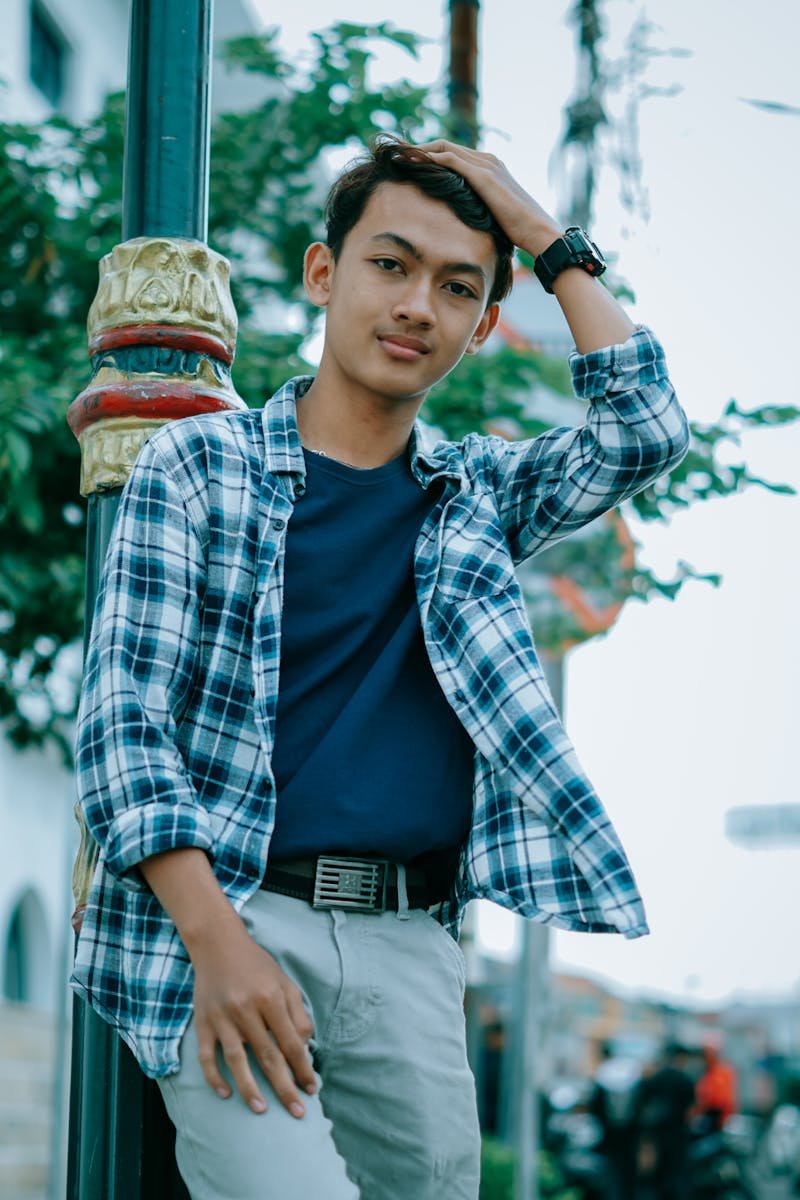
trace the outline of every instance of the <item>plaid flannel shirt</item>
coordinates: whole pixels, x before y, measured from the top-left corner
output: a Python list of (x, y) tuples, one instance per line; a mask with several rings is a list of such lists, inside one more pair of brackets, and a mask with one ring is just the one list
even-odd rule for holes
[[(295, 498), (304, 491), (304, 460), (296, 423), (296, 378), (283, 386), (263, 409), (209, 414), (168, 423), (146, 442), (123, 490), (97, 598), (78, 723), (76, 761), (79, 804), (101, 851), (76, 952), (72, 985), (126, 1039), (147, 1074), (158, 1076), (177, 1071), (179, 1041), (191, 1015), (193, 970), (177, 931), (137, 869), (145, 857), (182, 846), (205, 850), (223, 890), (238, 910), (255, 891), (265, 868), (277, 801), (271, 764), (278, 685), (284, 544)], [(586, 524), (676, 465), (687, 449), (687, 423), (667, 377), (662, 348), (650, 332), (640, 327), (625, 343), (570, 359), (576, 392), (590, 403), (580, 428), (557, 428), (527, 442), (471, 434), (460, 443), (426, 441), (430, 432), (415, 424), (410, 446), (412, 472), (422, 488), (441, 477), (444, 493), (422, 527), (415, 549), (415, 577), (424, 638), (437, 679), (476, 747), (472, 824), (449, 899), (431, 911), (456, 938), (467, 901), (480, 897), (557, 928), (641, 935), (647, 931), (643, 907), (623, 849), (562, 725), (538, 663), (514, 564)]]

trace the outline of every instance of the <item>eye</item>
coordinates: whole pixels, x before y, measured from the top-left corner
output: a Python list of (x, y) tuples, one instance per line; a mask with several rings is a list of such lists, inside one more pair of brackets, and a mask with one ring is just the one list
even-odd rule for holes
[(382, 257), (372, 260), (382, 271), (393, 272), (395, 268), (401, 269), (401, 264), (396, 260), (389, 258)]
[(450, 289), (455, 296), (474, 299), (478, 299), (476, 293), (467, 285), (458, 281), (450, 281), (446, 286)]

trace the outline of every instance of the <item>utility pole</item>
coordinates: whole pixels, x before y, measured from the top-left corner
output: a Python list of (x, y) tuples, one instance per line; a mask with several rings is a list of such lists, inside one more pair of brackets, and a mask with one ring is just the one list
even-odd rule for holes
[(477, 145), (478, 131), (477, 104), (478, 96), (477, 76), (479, 0), (450, 0), (450, 56), (448, 89), (449, 111), (448, 123), (451, 135), (456, 142), (473, 147)]
[[(100, 573), (122, 489), (139, 450), (152, 432), (167, 421), (202, 412), (244, 407), (229, 379), (236, 338), (236, 316), (230, 296), (228, 262), (207, 247), (212, 0), (132, 0), (123, 183), (122, 243), (101, 261), (99, 288), (87, 319), (92, 381), (70, 407), (68, 421), (81, 446), (81, 493), (88, 497), (85, 641), (89, 633)], [(155, 1083), (146, 1079), (115, 1031), (78, 998), (74, 1000), (67, 1200), (176, 1200), (187, 1195), (174, 1164), (174, 1138)], [(99, 852), (80, 819), (81, 839), (73, 879), (76, 907), (73, 924), (79, 930)]]
[[(478, 20), (479, 0), (449, 0), (449, 31), (450, 53), (447, 88), (449, 108), (445, 124), (448, 135), (461, 144), (476, 147), (478, 136), (477, 101)], [(479, 1099), (483, 1089), (483, 1031), (480, 1023), (478, 986), (483, 982), (480, 956), (476, 938), (475, 909), (467, 909), (459, 942), (465, 957), (467, 985), (465, 1008), (467, 1055), (475, 1080), (476, 1089)]]
[[(504, 1052), (503, 1086), (511, 1090), (501, 1109), (511, 1115), (510, 1130), (517, 1152), (516, 1200), (538, 1200), (538, 1105), (539, 1060), (542, 1043), (542, 1022), (547, 1000), (548, 930), (525, 920), (522, 924), (522, 947), (514, 994), (511, 1048), (514, 1060), (508, 1058), (508, 1047)], [(475, 147), (478, 139), (478, 32), (479, 0), (450, 0), (450, 57), (448, 86), (449, 108), (448, 126), (453, 139), (462, 144)], [(473, 996), (469, 996), (466, 1011), (468, 1052), (478, 1089), (482, 1087), (482, 1032)], [(474, 981), (477, 952), (472, 914), (468, 914), (462, 935), (469, 982)], [(561, 694), (561, 664), (560, 659), (550, 681), (560, 706)]]
[[(514, 1055), (513, 1068), (510, 1074), (513, 1090), (512, 1106), (514, 1138), (517, 1149), (517, 1167), (515, 1177), (515, 1200), (539, 1200), (539, 1157), (541, 1112), (540, 1093), (543, 1082), (542, 1061), (550, 1000), (549, 958), (550, 932), (546, 925), (522, 920), (522, 944), (516, 982), (513, 1038), (511, 1048)], [(563, 713), (563, 654), (553, 655), (542, 654), (542, 667), (559, 713)]]

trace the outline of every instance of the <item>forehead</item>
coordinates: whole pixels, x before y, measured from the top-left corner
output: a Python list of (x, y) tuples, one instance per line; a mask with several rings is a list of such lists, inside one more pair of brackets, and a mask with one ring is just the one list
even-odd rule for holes
[(486, 267), (488, 274), (493, 271), (496, 259), (495, 242), (489, 233), (471, 228), (463, 223), (446, 203), (427, 195), (412, 184), (387, 182), (380, 185), (369, 199), (359, 220), (350, 232), (360, 241), (366, 241), (380, 233), (389, 231), (404, 238), (418, 249), (426, 261), (437, 262), (471, 261)]

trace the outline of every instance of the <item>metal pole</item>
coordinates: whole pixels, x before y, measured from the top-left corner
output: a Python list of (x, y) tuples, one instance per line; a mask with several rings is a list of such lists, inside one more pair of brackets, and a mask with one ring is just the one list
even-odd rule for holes
[[(70, 1017), (72, 1008), (67, 982), (71, 964), (72, 947), (69, 927), (65, 922), (60, 932), (58, 949), (56, 1058), (53, 1091), (53, 1126), (51, 1132), (47, 1200), (62, 1200), (65, 1184), (64, 1157), (67, 1114), (68, 1052), (70, 1048)], [(69, 870), (74, 853), (74, 847), (71, 839), (65, 839), (62, 851), (63, 856), (62, 865), (63, 872), (62, 893), (64, 912), (68, 911), (70, 900)]]
[[(477, 23), (479, 0), (450, 0), (449, 10), (450, 30), (450, 55), (448, 89), (449, 111), (446, 125), (448, 134), (464, 145), (475, 146), (477, 141)], [(465, 1001), (466, 1038), (468, 1059), (474, 1076), (478, 1098), (483, 1092), (483, 1039), (479, 1016), (481, 972), (480, 954), (476, 933), (476, 915), (474, 909), (467, 909), (460, 940), (465, 957), (467, 970), (467, 987)]]
[(516, 1200), (539, 1200), (539, 1187), (540, 1099), (539, 1094), (542, 1077), (541, 1064), (547, 1003), (549, 994), (548, 974), (549, 932), (546, 926), (524, 921), (523, 928), (520, 979), (521, 1044), (518, 1053), (517, 1164), (515, 1194)]
[(207, 240), (208, 200), (212, 0), (133, 0), (131, 16), (123, 187), (122, 240), (144, 235), (151, 237), (163, 235)]
[(479, 0), (450, 0), (450, 57), (448, 91), (450, 132), (455, 141), (473, 147), (477, 145), (478, 135), (477, 103), (478, 99), (477, 72)]
[[(235, 317), (227, 290), (227, 264), (202, 245), (207, 236), (212, 0), (132, 0), (123, 184), (122, 243), (102, 262), (99, 292), (89, 316), (89, 347), (94, 373), (92, 384), (70, 407), (69, 422), (82, 448), (82, 492), (89, 497), (86, 572), (87, 642), (98, 582), (122, 487), (140, 446), (160, 423), (192, 412), (242, 406), (225, 377), (235, 346)], [(187, 1196), (174, 1165), (174, 1139), (156, 1086), (144, 1076), (114, 1030), (78, 999), (74, 1001), (67, 1200), (174, 1200)], [(75, 870), (76, 926), (86, 902), (98, 850), (85, 834)], [(203, 287), (202, 314), (193, 299), (198, 281)]]
[[(547, 1015), (549, 1002), (549, 929), (545, 926), (524, 920), (522, 928), (522, 948), (518, 971), (515, 1021), (516, 1047), (515, 1095), (513, 1104), (515, 1139), (517, 1147), (517, 1168), (515, 1178), (515, 1200), (539, 1200), (540, 1092), (544, 1079), (542, 1063), (546, 1042)], [(563, 711), (563, 658), (542, 655), (542, 665), (558, 711)]]

